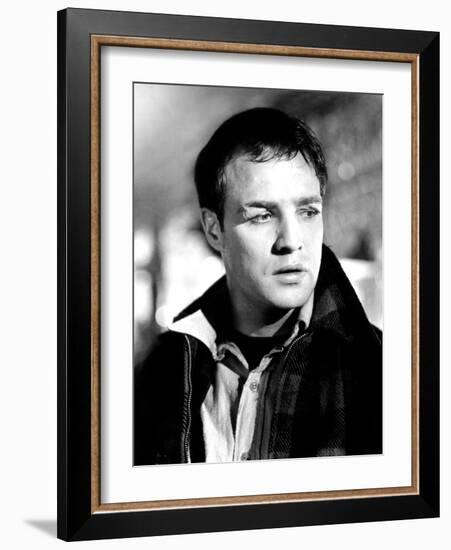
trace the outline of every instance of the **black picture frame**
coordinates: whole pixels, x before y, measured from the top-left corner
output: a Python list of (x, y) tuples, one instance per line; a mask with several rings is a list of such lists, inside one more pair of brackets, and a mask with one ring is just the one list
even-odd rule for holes
[[(431, 32), (352, 27), (77, 9), (58, 11), (58, 537), (65, 540), (80, 540), (251, 529), (434, 517), (439, 516), (439, 33)], [(416, 396), (418, 405), (418, 481), (416, 494), (374, 495), (353, 498), (190, 507), (130, 510), (124, 507), (102, 513), (94, 483), (98, 464), (92, 463), (97, 442), (92, 422), (92, 396), (98, 389), (92, 368), (99, 318), (92, 301), (98, 290), (99, 279), (93, 279), (99, 250), (93, 245), (93, 223), (98, 212), (92, 209), (93, 181), (99, 177), (93, 162), (92, 114), (95, 109), (92, 93), (93, 36), (190, 41), (201, 45), (207, 42), (330, 50), (329, 57), (388, 59), (393, 51), (414, 63), (417, 86), (413, 87), (418, 115), (414, 129), (413, 165), (418, 167), (417, 204), (418, 285), (414, 302), (418, 309), (418, 321), (414, 331), (418, 342), (418, 383)]]

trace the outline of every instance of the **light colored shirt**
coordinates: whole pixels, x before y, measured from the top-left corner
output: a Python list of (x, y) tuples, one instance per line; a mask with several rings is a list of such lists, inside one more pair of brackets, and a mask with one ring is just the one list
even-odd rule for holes
[(236, 344), (228, 341), (218, 345), (216, 355), (216, 371), (213, 382), (208, 391), (201, 408), (201, 414), (205, 447), (206, 462), (227, 462), (247, 460), (250, 456), (250, 451), (255, 432), (259, 399), (265, 399), (267, 387), (268, 374), (270, 370), (280, 357), (281, 353), (298, 335), (301, 322), (307, 327), (311, 316), (313, 300), (313, 295), (307, 305), (301, 309), (299, 317), (290, 335), (283, 345), (272, 349), (268, 354), (264, 355), (259, 364), (255, 369), (250, 370), (246, 359)]

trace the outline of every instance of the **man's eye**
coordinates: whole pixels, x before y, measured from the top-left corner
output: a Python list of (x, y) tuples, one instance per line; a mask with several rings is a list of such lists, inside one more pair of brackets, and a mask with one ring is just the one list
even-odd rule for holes
[(305, 218), (312, 218), (320, 214), (320, 211), (318, 209), (314, 208), (310, 208), (308, 209), (302, 209), (300, 212), (301, 216), (302, 216)]
[(273, 215), (269, 212), (266, 212), (259, 214), (252, 217), (251, 220), (254, 223), (264, 223), (270, 220), (272, 216)]

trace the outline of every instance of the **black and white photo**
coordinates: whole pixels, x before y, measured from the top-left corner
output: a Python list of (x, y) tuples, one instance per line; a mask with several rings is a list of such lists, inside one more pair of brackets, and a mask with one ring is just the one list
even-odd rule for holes
[(134, 84), (134, 328), (135, 332), (134, 465), (279, 459), (382, 453), (382, 174), (382, 96), (367, 94)]

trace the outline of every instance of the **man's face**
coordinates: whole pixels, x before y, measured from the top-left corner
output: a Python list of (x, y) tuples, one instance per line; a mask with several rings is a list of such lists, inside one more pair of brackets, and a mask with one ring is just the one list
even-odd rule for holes
[(290, 160), (276, 159), (263, 162), (254, 162), (243, 156), (233, 159), (227, 166), (225, 172), (226, 185), (223, 228), (220, 234), (220, 249), (224, 261), (232, 302), (239, 311), (266, 315), (303, 306), (311, 295), (316, 283), (320, 266), (323, 235), (322, 200), (320, 193), (320, 184), (313, 168), (308, 165), (301, 154)]

